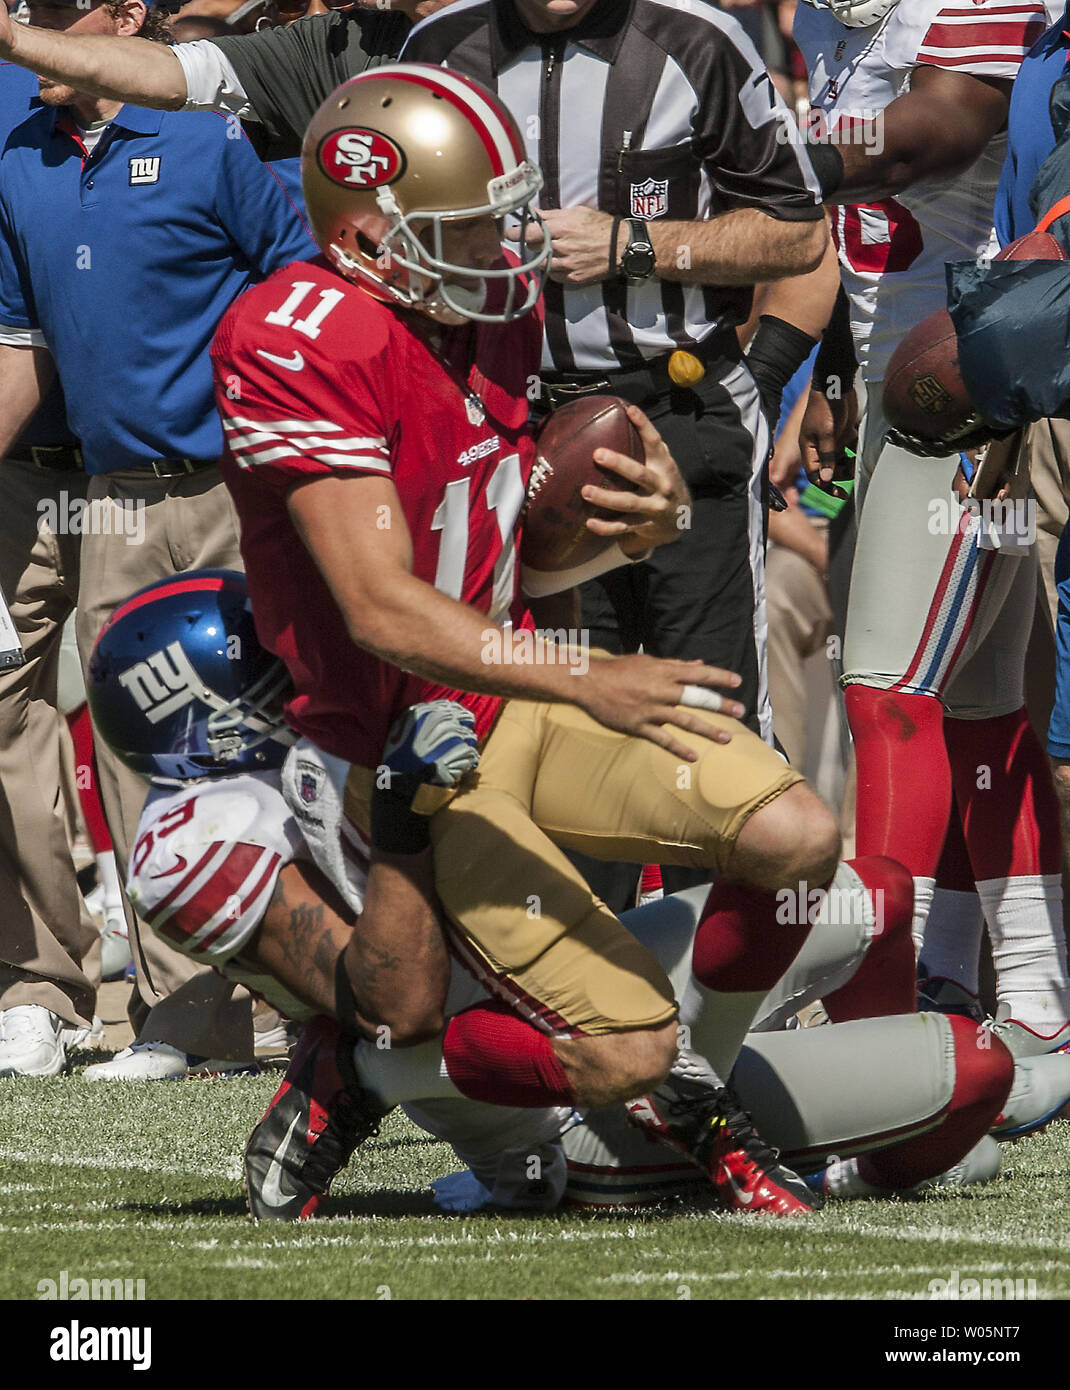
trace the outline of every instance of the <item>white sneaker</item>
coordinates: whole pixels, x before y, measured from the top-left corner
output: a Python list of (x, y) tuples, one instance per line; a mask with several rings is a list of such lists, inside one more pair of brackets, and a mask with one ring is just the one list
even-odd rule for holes
[(161, 1041), (137, 1042), (121, 1051), (110, 1061), (89, 1066), (80, 1074), (85, 1081), (144, 1081), (185, 1078), (189, 1063), (185, 1053)]
[(46, 1076), (55, 1075), (65, 1070), (67, 1064), (62, 1032), (66, 1025), (57, 1015), (39, 1005), (14, 1006), (0, 1012), (0, 1077), (23, 1076)]

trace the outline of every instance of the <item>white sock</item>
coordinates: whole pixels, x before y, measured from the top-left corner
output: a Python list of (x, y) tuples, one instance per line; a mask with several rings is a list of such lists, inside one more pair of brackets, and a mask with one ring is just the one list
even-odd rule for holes
[(96, 854), (96, 862), (103, 890), (105, 914), (109, 915), (114, 908), (122, 912), (122, 887), (113, 850)]
[(462, 1094), (449, 1078), (442, 1055), (440, 1042), (435, 1040), (412, 1048), (379, 1048), (373, 1043), (362, 1041), (355, 1046), (353, 1056), (354, 1064), (360, 1084), (374, 1093), (386, 1105), (396, 1105), (411, 1101), (462, 1098)]
[(1009, 1006), (1011, 1017), (1045, 1037), (1057, 1032), (1070, 1018), (1070, 986), (1067, 979), (1067, 961), (1062, 915), (1063, 894), (1060, 874), (993, 878), (976, 884), (988, 928), (997, 982), (997, 999)]
[(916, 957), (920, 956), (925, 926), (932, 902), (935, 884), (935, 877), (914, 877), (914, 902), (912, 922), (912, 934)]
[(936, 886), (932, 893), (931, 905), (924, 930), (918, 965), (919, 978), (940, 977), (955, 981), (975, 995), (979, 992), (979, 959), (984, 920), (980, 899), (975, 891), (964, 892)]

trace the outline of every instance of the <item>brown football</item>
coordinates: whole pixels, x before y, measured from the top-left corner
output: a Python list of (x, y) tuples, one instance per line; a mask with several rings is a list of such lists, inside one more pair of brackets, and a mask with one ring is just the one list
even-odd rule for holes
[(581, 495), (582, 486), (592, 484), (609, 489), (639, 492), (638, 486), (594, 462), (593, 451), (603, 447), (642, 461), (646, 457), (642, 439), (626, 413), (626, 402), (609, 395), (587, 395), (557, 409), (545, 420), (536, 437), (536, 458), (530, 479), (522, 524), (521, 563), (537, 571), (552, 572), (574, 568), (592, 559), (613, 542), (586, 529), (587, 518), (619, 519), (620, 514), (588, 504)]
[[(957, 337), (948, 311), (942, 308), (921, 321), (904, 336), (891, 357), (884, 379), (883, 404), (885, 417), (891, 426), (922, 438), (945, 439), (966, 428), (976, 409), (963, 384), (959, 369)], [(994, 258), (998, 260), (1021, 259), (1070, 260), (1057, 240), (1047, 232), (1032, 231), (1007, 246)]]

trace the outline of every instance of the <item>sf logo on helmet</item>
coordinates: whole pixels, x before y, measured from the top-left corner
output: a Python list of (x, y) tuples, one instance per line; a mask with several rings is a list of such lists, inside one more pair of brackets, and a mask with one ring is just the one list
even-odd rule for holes
[(322, 170), (332, 181), (348, 186), (370, 188), (390, 183), (400, 175), (404, 167), (404, 157), (398, 146), (382, 133), (369, 129), (351, 128), (333, 132), (325, 137), (319, 146), (318, 159)]

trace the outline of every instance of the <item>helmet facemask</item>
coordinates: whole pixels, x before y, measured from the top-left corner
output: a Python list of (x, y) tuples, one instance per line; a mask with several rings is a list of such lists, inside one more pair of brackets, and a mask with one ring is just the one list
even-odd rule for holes
[[(527, 160), (516, 169), (487, 183), (488, 200), (484, 205), (443, 211), (401, 209), (390, 186), (379, 188), (376, 197), (382, 225), (374, 258), (361, 252), (357, 257), (334, 242), (328, 250), (338, 269), (349, 278), (361, 278), (394, 302), (421, 311), (442, 322), (475, 321), (497, 323), (510, 322), (527, 314), (536, 305), (549, 269), (552, 242), (546, 224), (530, 202), (542, 186), (541, 173)], [(444, 227), (492, 217), (503, 231), (506, 218), (519, 231), (515, 251), (521, 263), (493, 268), (461, 264), (446, 257), (444, 245)], [(504, 301), (494, 313), (487, 309), (494, 287), (504, 286)], [(527, 228), (537, 227), (542, 244), (528, 245)]]

